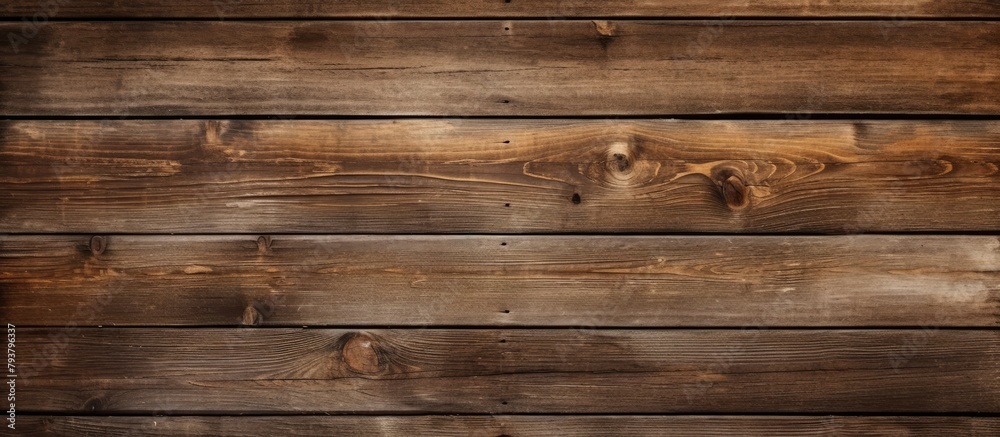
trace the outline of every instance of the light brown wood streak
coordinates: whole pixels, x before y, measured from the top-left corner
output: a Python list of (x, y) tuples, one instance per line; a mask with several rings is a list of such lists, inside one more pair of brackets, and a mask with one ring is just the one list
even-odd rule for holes
[[(1000, 6), (990, 1), (956, 0), (843, 0), (831, 2), (819, 2), (812, 0), (772, 0), (767, 2), (738, 0), (511, 0), (351, 0), (325, 1), (283, 0), (135, 0), (116, 2), (110, 8), (108, 0), (74, 0), (62, 2), (56, 10), (48, 13), (51, 18), (205, 18), (230, 20), (244, 18), (375, 18), (506, 17), (567, 18), (578, 17), (732, 16), (819, 17), (886, 17), (900, 20), (910, 17), (1000, 17)], [(42, 10), (37, 0), (7, 0), (0, 10), (0, 15), (18, 18), (24, 16), (31, 17)]]
[(1000, 231), (1000, 153), (1000, 121), (697, 121), (661, 120), (415, 120), (288, 121), (196, 120), (112, 121), (3, 121), (0, 130), (0, 233), (149, 233), (427, 233), (668, 232), (807, 232)]
[[(1000, 330), (669, 330), (450, 330), (200, 329), (80, 328), (72, 329), (20, 329), (17, 333), (22, 364), (18, 389), (20, 410), (30, 412), (220, 414), (270, 412), (322, 413), (363, 412), (518, 413), (729, 413), (782, 412), (1000, 413)], [(369, 348), (371, 353), (347, 352), (349, 348)]]
[[(41, 116), (94, 116), (299, 115), (536, 116), (785, 113), (802, 117), (812, 112), (839, 113), (1000, 114), (1000, 22), (796, 21), (630, 21), (549, 20), (509, 22), (495, 21), (139, 22), (52, 22), (44, 26), (13, 55), (9, 45), (0, 69), (0, 115)], [(21, 31), (22, 23), (1, 23), (0, 34)]]
[(418, 416), (340, 417), (336, 416), (200, 417), (97, 417), (75, 416), (26, 416), (18, 419), (20, 435), (31, 436), (101, 435), (107, 437), (173, 436), (208, 437), (270, 437), (278, 435), (317, 436), (410, 436), (414, 435), (479, 437), (555, 435), (577, 437), (613, 434), (617, 436), (683, 436), (688, 437), (730, 435), (769, 437), (778, 436), (839, 436), (904, 435), (911, 437), (953, 435), (990, 437), (1000, 433), (1000, 419), (961, 417), (867, 417), (845, 416), (799, 417), (777, 416), (536, 416)]
[(90, 236), (32, 236), (0, 236), (0, 319), (21, 326), (259, 325), (264, 326), (338, 325), (342, 326), (507, 325), (582, 327), (756, 326), (938, 326), (995, 327), (1000, 325), (1000, 239), (990, 236), (694, 237), (589, 236), (569, 237), (525, 236), (127, 236), (117, 235), (101, 238), (104, 250), (96, 255)]

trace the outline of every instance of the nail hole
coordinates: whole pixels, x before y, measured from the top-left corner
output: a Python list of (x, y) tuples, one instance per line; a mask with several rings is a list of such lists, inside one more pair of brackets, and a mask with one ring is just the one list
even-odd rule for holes
[(510, 103), (510, 100), (504, 99), (503, 99), (499, 101), (499, 103), (506, 104)]
[(501, 242), (500, 244), (501, 246), (505, 246), (508, 244), (505, 242)]
[(505, 203), (504, 206), (506, 207), (510, 207), (510, 203)]
[(582, 198), (581, 197), (578, 193), (574, 193), (572, 196), (572, 203), (576, 204), (580, 204), (582, 202)]
[(508, 27), (504, 27), (505, 32), (506, 31), (508, 31), (511, 29)]
[(509, 144), (510, 142), (510, 140), (506, 140), (502, 142), (505, 144)]
[(508, 314), (511, 312), (509, 309), (506, 309), (502, 311), (503, 313)]
[(501, 339), (500, 338), (499, 343), (505, 343), (508, 341), (505, 339)]
[(505, 3), (510, 3), (513, 1), (511, 0), (504, 0)]
[(508, 402), (506, 401), (502, 401), (501, 404), (504, 405), (508, 405)]

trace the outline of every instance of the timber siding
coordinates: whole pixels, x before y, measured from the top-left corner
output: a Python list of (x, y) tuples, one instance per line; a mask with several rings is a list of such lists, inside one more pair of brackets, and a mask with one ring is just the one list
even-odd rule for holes
[(1000, 3), (989, 1), (900, 0), (879, 1), (481, 0), (207, 1), (7, 0), (0, 13), (0, 323), (8, 324), (8, 380), (15, 380), (15, 435), (208, 436), (337, 435), (570, 435), (1000, 435)]

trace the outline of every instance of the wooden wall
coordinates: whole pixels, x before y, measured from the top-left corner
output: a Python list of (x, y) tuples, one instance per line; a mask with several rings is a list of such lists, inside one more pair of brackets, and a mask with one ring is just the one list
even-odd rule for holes
[(6, 0), (0, 11), (0, 321), (8, 325), (8, 378), (16, 387), (16, 435), (189, 436), (358, 435), (981, 435), (1000, 436), (1000, 2), (964, 0), (688, 0), (308, 0)]

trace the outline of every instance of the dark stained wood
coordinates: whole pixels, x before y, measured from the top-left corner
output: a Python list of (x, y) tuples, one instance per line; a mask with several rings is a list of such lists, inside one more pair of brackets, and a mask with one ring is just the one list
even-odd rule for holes
[(202, 325), (314, 326), (511, 325), (580, 327), (613, 326), (661, 327), (676, 326), (784, 327), (925, 326), (1000, 327), (1000, 240), (993, 236), (824, 236), (820, 237), (464, 236), (33, 236), (0, 236), (0, 319), (21, 326)]
[(896, 435), (937, 437), (943, 435), (994, 436), (1000, 433), (1000, 419), (980, 417), (948, 417), (766, 416), (507, 416), (319, 416), (209, 417), (178, 416), (162, 417), (26, 416), (18, 419), (18, 436), (56, 436), (100, 435), (110, 437), (172, 436), (209, 437), (270, 437), (280, 435), (313, 436), (410, 436), (414, 435), (487, 437), (559, 435), (569, 437), (581, 437), (613, 434), (617, 436), (706, 436), (732, 435), (770, 437), (775, 436), (851, 436)]
[(19, 360), (18, 405), (21, 412), (172, 414), (407, 412), (472, 413), (751, 413), (765, 412), (990, 413), (1000, 413), (1000, 331), (992, 330), (663, 330), (390, 330), (262, 329), (24, 328), (18, 330)]
[(401, 233), (696, 232), (803, 232), (1000, 231), (1000, 121), (815, 121), (541, 120), (415, 120), (297, 120), (3, 121), (0, 130), (0, 233), (87, 233)]
[[(1000, 114), (1000, 22), (884, 21), (663, 21), (540, 20), (530, 21), (103, 22), (49, 22), (16, 49), (2, 45), (5, 54), (0, 67), (0, 115), (121, 116), (263, 115), (267, 114), (512, 116), (709, 114), (759, 112), (792, 114), (799, 118), (813, 112), (844, 113)], [(1, 35), (22, 31), (23, 22), (0, 23)]]
[(0, 8), (0, 16), (19, 18), (41, 12), (52, 19), (77, 18), (209, 18), (226, 20), (245, 18), (412, 18), (511, 17), (558, 18), (587, 17), (696, 17), (715, 16), (760, 17), (764, 16), (787, 17), (887, 17), (901, 19), (908, 17), (1000, 17), (1000, 7), (995, 2), (979, 0), (844, 0), (829, 2), (818, 2), (814, 0), (774, 0), (768, 1), (722, 0), (508, 0), (347, 0), (325, 1), (285, 0), (136, 0), (124, 1), (98, 0), (61, 0), (57, 8), (43, 9), (37, 0), (8, 0)]

